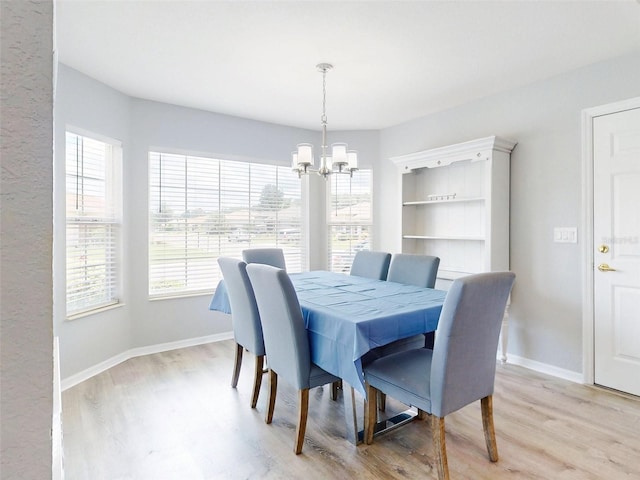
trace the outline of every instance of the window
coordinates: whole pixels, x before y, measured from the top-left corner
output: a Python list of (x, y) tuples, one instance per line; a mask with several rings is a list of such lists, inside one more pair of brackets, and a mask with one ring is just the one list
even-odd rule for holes
[(371, 240), (372, 214), (372, 170), (359, 170), (354, 173), (352, 178), (345, 175), (332, 175), (329, 180), (330, 196), (329, 194), (328, 220), (329, 270), (339, 272), (349, 272), (355, 253), (360, 250), (370, 250)]
[(242, 249), (254, 247), (283, 247), (288, 272), (300, 272), (305, 261), (306, 253), (303, 248), (301, 217), (301, 183), (295, 174), (287, 167), (157, 152), (150, 152), (149, 271), (149, 296), (170, 296), (208, 292), (214, 289), (221, 277), (217, 261), (218, 256), (232, 256), (240, 259)]
[(117, 142), (108, 143), (67, 131), (66, 136), (66, 293), (67, 317), (119, 302), (120, 274), (118, 267), (121, 225), (121, 149)]

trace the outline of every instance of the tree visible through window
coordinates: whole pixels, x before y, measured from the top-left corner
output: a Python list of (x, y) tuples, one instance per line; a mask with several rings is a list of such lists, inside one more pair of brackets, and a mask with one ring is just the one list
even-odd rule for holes
[(349, 273), (355, 252), (362, 250), (370, 250), (371, 242), (372, 210), (372, 170), (357, 170), (352, 177), (344, 175), (332, 175), (329, 181), (330, 192), (328, 210), (328, 223), (329, 267), (331, 271)]
[(66, 272), (67, 312), (68, 316), (119, 302), (120, 273), (118, 268), (120, 244), (121, 204), (121, 150), (118, 144), (106, 143), (89, 137), (66, 132)]
[(220, 256), (232, 256), (240, 259), (242, 249), (254, 247), (283, 247), (288, 271), (293, 272), (301, 271), (306, 256), (301, 236), (301, 189), (299, 180), (287, 167), (156, 152), (150, 152), (149, 268), (149, 295), (154, 296), (169, 296), (211, 291), (222, 277), (216, 260)]

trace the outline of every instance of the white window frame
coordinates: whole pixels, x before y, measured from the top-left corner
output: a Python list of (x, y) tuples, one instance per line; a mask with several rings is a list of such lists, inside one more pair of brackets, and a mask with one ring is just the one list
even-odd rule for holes
[[(255, 247), (283, 247), (288, 272), (292, 273), (303, 270), (308, 257), (303, 207), (307, 193), (289, 166), (266, 162), (246, 161), (187, 153), (154, 147), (148, 154), (149, 170), (149, 202), (148, 211), (149, 233), (148, 294), (151, 300), (209, 294), (214, 290), (222, 276), (217, 264), (217, 258), (221, 256), (240, 257), (243, 249)], [(286, 207), (276, 208), (268, 212), (259, 209), (264, 203), (263, 193), (273, 185), (283, 190), (284, 200), (293, 206), (288, 212)], [(165, 217), (161, 217), (163, 205), (168, 209)], [(230, 209), (229, 204), (239, 205)]]
[[(69, 127), (65, 133), (65, 264), (66, 317), (69, 321), (121, 304), (122, 294), (122, 145), (119, 141), (97, 134)], [(86, 158), (92, 145), (104, 147), (104, 156), (91, 165)], [(92, 166), (99, 172), (99, 178), (83, 172)], [(102, 192), (91, 192), (91, 183), (101, 186)], [(72, 138), (77, 139), (75, 152), (69, 148)], [(72, 293), (76, 289), (84, 289), (85, 293), (81, 295)], [(79, 238), (85, 234), (85, 240), (72, 243), (74, 238)], [(104, 235), (100, 235), (100, 227), (106, 228)], [(104, 208), (94, 207), (102, 202)], [(94, 202), (93, 211), (88, 205)], [(69, 168), (75, 162), (76, 167)]]
[[(349, 273), (355, 253), (359, 250), (370, 250), (373, 240), (373, 169), (362, 169), (353, 173), (353, 178), (339, 174), (333, 174), (328, 178), (326, 195), (327, 201), (326, 209), (327, 215), (327, 263), (329, 271), (336, 271), (342, 273)], [(350, 189), (358, 180), (358, 176), (365, 174), (369, 176), (367, 184), (369, 201), (368, 214), (362, 216), (362, 205), (357, 203), (348, 205), (334, 205), (334, 189), (337, 182), (343, 186), (347, 181)], [(343, 230), (345, 240), (339, 240), (335, 238), (340, 232), (335, 233), (337, 228)], [(336, 208), (342, 211), (340, 216), (335, 216)], [(347, 212), (346, 217), (344, 210), (354, 208), (353, 212)], [(345, 242), (337, 248), (334, 242)], [(342, 197), (357, 196), (356, 192)]]

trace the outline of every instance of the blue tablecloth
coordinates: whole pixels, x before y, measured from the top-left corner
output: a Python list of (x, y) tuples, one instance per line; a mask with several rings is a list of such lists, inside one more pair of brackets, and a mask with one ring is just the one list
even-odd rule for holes
[[(360, 358), (373, 348), (421, 333), (431, 332), (436, 329), (446, 292), (437, 290), (323, 271), (313, 271), (290, 275), (298, 296), (309, 337), (312, 360), (327, 371), (340, 377), (364, 395), (364, 380)], [(210, 309), (231, 313), (226, 290), (221, 281), (210, 304)]]
[(224, 280), (221, 280), (216, 288), (209, 307), (210, 310), (218, 311), (229, 314), (231, 313), (231, 310), (227, 292)]

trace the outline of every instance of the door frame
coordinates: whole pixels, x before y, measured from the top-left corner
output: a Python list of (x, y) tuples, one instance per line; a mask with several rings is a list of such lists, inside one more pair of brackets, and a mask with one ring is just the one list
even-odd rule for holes
[(594, 186), (593, 169), (594, 165), (593, 150), (593, 119), (596, 117), (620, 112), (633, 109), (640, 108), (640, 96), (630, 99), (582, 110), (582, 210), (583, 238), (581, 255), (583, 270), (582, 277), (583, 293), (582, 298), (583, 342), (583, 384), (594, 384), (595, 355), (594, 342), (594, 324), (595, 320), (594, 303), (594, 245), (593, 241), (594, 225), (593, 217), (594, 203)]

